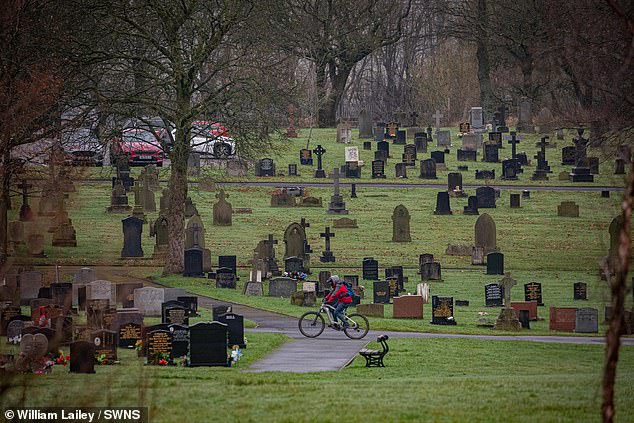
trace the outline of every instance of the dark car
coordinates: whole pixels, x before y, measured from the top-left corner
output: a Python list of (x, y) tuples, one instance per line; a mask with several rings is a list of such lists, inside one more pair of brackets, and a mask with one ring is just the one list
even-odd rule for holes
[(66, 129), (62, 132), (61, 139), (62, 146), (65, 154), (65, 162), (70, 165), (91, 166), (103, 166), (104, 152), (103, 146), (93, 131), (87, 128), (73, 128), (71, 129)]

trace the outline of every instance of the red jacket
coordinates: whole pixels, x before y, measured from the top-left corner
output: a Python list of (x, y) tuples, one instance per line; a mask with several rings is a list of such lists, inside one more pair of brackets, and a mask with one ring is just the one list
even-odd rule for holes
[(326, 302), (330, 302), (336, 299), (338, 303), (350, 304), (353, 300), (348, 293), (346, 286), (342, 283), (341, 283), (336, 291), (326, 296)]

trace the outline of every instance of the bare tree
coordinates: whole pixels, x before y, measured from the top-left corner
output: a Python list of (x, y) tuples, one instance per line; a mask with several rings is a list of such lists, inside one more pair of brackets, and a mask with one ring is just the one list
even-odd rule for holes
[[(237, 141), (240, 154), (246, 155), (271, 145), (270, 132), (276, 127), (274, 118), (279, 111), (280, 97), (273, 96), (281, 87), (279, 76), (285, 60), (271, 46), (266, 27), (272, 9), (267, 1), (231, 0), (163, 2), (154, 0), (118, 1), (94, 0), (85, 11), (92, 28), (91, 35), (75, 39), (77, 51), (82, 51), (87, 71), (95, 82), (95, 95), (106, 108), (130, 116), (158, 116), (174, 128), (173, 145), (169, 151), (171, 162), (170, 185), (170, 206), (167, 217), (169, 224), (169, 247), (164, 272), (169, 273), (183, 272), (184, 214), (188, 188), (187, 163), (191, 151), (190, 136), (192, 121), (200, 119), (223, 121)], [(95, 48), (95, 40), (99, 36), (102, 41)]]

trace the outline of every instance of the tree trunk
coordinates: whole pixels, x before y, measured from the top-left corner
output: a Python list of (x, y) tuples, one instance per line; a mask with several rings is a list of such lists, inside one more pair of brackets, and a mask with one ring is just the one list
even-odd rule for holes
[(332, 62), (329, 66), (329, 74), (331, 85), (331, 89), (329, 94), (320, 105), (319, 116), (319, 123), (320, 127), (332, 127), (336, 126), (336, 113), (339, 105), (344, 94), (348, 78), (352, 69), (349, 67), (338, 67)]
[(8, 259), (8, 212), (10, 197), (10, 177), (11, 179), (10, 152), (10, 151), (6, 142), (0, 160), (1, 164), (0, 180), (0, 247), (0, 268), (1, 270)]
[(169, 187), (169, 207), (167, 216), (168, 222), (168, 231), (169, 237), (168, 250), (163, 274), (173, 274), (182, 273), (184, 269), (184, 252), (185, 210), (185, 206), (188, 190), (188, 186), (187, 163), (190, 149), (189, 142), (190, 131), (189, 126), (185, 127), (181, 124), (176, 130), (177, 130), (173, 148), (170, 153), (171, 165)]
[(624, 333), (625, 323), (624, 305), (627, 288), (627, 278), (631, 256), (631, 218), (634, 199), (634, 163), (632, 163), (624, 194), (622, 215), (623, 219), (619, 240), (617, 265), (614, 279), (611, 284), (611, 299), (612, 313), (606, 337), (607, 347), (606, 345), (605, 362), (603, 376), (603, 392), (602, 415), (603, 422), (611, 422), (615, 419), (614, 392), (620, 344), (620, 337)]
[(478, 65), (478, 69), (477, 73), (480, 86), (480, 98), (481, 106), (487, 115), (492, 112), (492, 102), (493, 94), (490, 76), (490, 71), (491, 67), (490, 63), (488, 45), (488, 35), (483, 28), (488, 28), (488, 23), (487, 0), (478, 0), (477, 12), (480, 31), (477, 38), (477, 49), (476, 54)]

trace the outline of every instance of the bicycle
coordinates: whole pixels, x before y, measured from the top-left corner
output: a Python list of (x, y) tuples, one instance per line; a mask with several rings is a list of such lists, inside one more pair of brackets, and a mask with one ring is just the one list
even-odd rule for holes
[[(322, 314), (326, 314), (328, 321), (328, 327), (335, 328), (335, 324), (333, 317), (334, 307), (324, 301), (319, 310), (305, 313), (300, 318), (298, 324), (300, 332), (305, 336), (311, 338), (317, 338), (324, 330), (326, 325), (325, 320)], [(348, 315), (344, 312), (343, 317), (349, 325), (343, 329), (346, 336), (352, 339), (361, 339), (366, 336), (369, 330), (369, 323), (366, 317), (360, 314), (355, 313)]]

